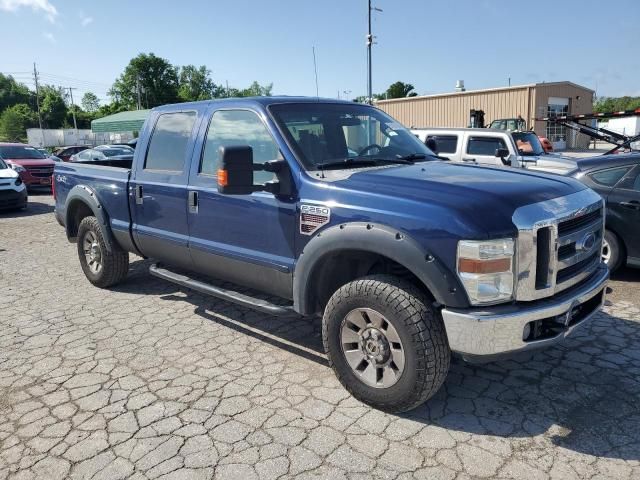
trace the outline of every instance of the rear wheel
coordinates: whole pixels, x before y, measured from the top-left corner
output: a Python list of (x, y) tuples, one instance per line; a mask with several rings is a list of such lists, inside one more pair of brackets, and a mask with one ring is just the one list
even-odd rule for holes
[(603, 243), (602, 260), (608, 267), (611, 272), (613, 272), (619, 268), (624, 260), (624, 253), (623, 248), (616, 234), (606, 229)]
[(78, 228), (77, 244), (79, 260), (84, 273), (88, 280), (97, 287), (105, 288), (117, 284), (127, 276), (129, 263), (128, 253), (121, 249), (116, 245), (111, 245), (111, 252), (108, 248), (98, 221), (93, 215), (83, 218)]
[(340, 288), (329, 300), (323, 318), (323, 339), (330, 363), (339, 380), (352, 395), (361, 401), (382, 410), (396, 412), (409, 410), (418, 406), (435, 394), (444, 382), (449, 368), (450, 352), (441, 316), (422, 292), (411, 284), (395, 277), (386, 275), (372, 275), (349, 283)]

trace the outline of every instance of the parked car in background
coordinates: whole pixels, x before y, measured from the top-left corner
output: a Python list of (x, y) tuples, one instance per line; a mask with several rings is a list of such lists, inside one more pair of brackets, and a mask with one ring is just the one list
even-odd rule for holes
[(102, 145), (94, 148), (84, 150), (79, 153), (74, 155), (70, 158), (70, 162), (98, 161), (110, 159), (132, 160), (133, 158), (134, 150), (128, 146), (116, 145)]
[(63, 161), (69, 161), (72, 155), (79, 153), (84, 150), (90, 148), (90, 146), (64, 146), (66, 147), (61, 147), (55, 150), (54, 150), (53, 154), (58, 157)]
[(0, 210), (15, 209), (23, 209), (27, 208), (28, 200), (27, 190), (25, 185), (18, 173), (5, 162), (0, 159)]
[(17, 143), (0, 143), (0, 157), (13, 169), (17, 172), (27, 188), (40, 187), (46, 186), (50, 188), (55, 161), (44, 155), (37, 149), (28, 145)]
[(423, 143), (435, 144), (438, 155), (453, 161), (495, 166), (511, 166), (552, 173), (565, 174), (576, 169), (575, 160), (554, 155), (548, 155), (541, 145), (537, 136), (532, 132), (509, 132), (504, 130), (473, 128), (421, 128), (411, 130)]
[(578, 179), (597, 192), (606, 200), (606, 227), (603, 248), (603, 260), (609, 267), (612, 272), (624, 265), (640, 268), (640, 153), (634, 153), (606, 155), (577, 160), (577, 170), (572, 172), (572, 176)]

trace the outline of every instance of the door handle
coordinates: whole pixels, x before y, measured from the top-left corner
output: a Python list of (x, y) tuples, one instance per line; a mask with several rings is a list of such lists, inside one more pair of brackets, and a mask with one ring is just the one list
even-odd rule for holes
[(188, 194), (188, 199), (189, 213), (197, 214), (198, 212), (199, 201), (198, 196), (198, 192), (196, 191), (189, 191)]
[(630, 201), (628, 202), (620, 202), (619, 205), (624, 206), (622, 207), (638, 210), (640, 210), (640, 202), (636, 201)]
[(136, 185), (135, 190), (135, 196), (136, 204), (143, 204), (143, 189), (142, 185)]
[(462, 160), (465, 162), (470, 162), (477, 163), (476, 159), (474, 158), (463, 158)]

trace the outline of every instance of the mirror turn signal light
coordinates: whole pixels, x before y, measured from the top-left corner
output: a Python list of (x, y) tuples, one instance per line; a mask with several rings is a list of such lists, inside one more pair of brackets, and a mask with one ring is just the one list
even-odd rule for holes
[(219, 169), (217, 172), (217, 177), (218, 185), (224, 187), (228, 186), (228, 172), (227, 170)]

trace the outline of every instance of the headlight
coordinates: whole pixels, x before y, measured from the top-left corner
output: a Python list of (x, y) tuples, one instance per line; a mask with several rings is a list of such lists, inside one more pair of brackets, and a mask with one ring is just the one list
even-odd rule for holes
[(22, 180), (18, 177), (15, 181), (15, 185), (18, 186), (22, 185)]
[(458, 274), (472, 303), (476, 305), (491, 304), (511, 300), (513, 296), (514, 282), (513, 263), (515, 244), (513, 239), (500, 239), (498, 240), (470, 241), (462, 241), (458, 242), (457, 265)]
[(19, 165), (14, 164), (10, 164), (10, 167), (15, 171), (19, 173), (26, 171), (27, 170), (23, 167)]

